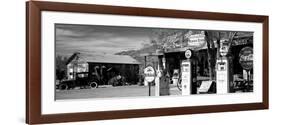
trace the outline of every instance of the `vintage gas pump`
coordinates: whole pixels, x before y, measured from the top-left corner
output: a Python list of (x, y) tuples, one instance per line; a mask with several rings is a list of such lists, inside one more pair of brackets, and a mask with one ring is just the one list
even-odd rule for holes
[(231, 64), (231, 60), (226, 56), (229, 50), (229, 48), (228, 43), (224, 42), (221, 42), (220, 49), (220, 55), (223, 57), (219, 57), (216, 62), (216, 90), (217, 94), (224, 94), (230, 92), (230, 81), (232, 81), (233, 77), (232, 73), (230, 72)]
[(197, 82), (196, 73), (196, 69), (195, 60), (193, 59), (192, 52), (189, 48), (185, 53), (186, 60), (182, 60), (181, 65), (181, 75), (182, 95), (186, 95), (195, 94), (197, 93), (197, 85), (196, 80)]

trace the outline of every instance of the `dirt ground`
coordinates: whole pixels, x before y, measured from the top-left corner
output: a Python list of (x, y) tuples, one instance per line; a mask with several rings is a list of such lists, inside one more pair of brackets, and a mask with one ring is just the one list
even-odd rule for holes
[[(73, 99), (79, 99), (98, 98), (104, 98), (123, 97), (134, 97), (149, 96), (149, 88), (148, 86), (144, 86), (133, 85), (129, 86), (119, 86), (115, 87), (109, 86), (100, 86), (99, 88), (91, 89), (82, 89), (76, 88), (72, 90), (56, 90), (55, 94), (55, 98), (56, 100)], [(176, 86), (171, 86), (170, 89), (170, 95), (180, 95), (181, 92), (180, 92)], [(151, 86), (151, 96), (154, 96), (155, 94), (155, 87), (153, 86)]]

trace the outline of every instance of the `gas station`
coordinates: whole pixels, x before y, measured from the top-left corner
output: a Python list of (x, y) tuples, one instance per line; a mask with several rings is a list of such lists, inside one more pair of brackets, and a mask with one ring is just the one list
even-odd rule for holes
[[(253, 37), (252, 35), (244, 36), (236, 36), (234, 40), (235, 45), (230, 48), (228, 45), (227, 40), (221, 41), (218, 49), (220, 55), (216, 58), (215, 63), (215, 68), (214, 79), (210, 78), (209, 74), (207, 53), (206, 42), (202, 34), (198, 34), (191, 38), (193, 43), (189, 43), (190, 46), (168, 49), (159, 49), (154, 53), (150, 53), (142, 54), (145, 58), (146, 66), (149, 65), (155, 69), (155, 80), (146, 85), (152, 86), (154, 82), (155, 88), (155, 95), (158, 96), (170, 95), (170, 90), (176, 86), (180, 92), (180, 95), (207, 94), (222, 94), (242, 92), (253, 92), (253, 80), (252, 68), (253, 54), (252, 47)], [(148, 65), (147, 59), (147, 58), (152, 58), (156, 59)], [(199, 50), (196, 46), (201, 46)]]

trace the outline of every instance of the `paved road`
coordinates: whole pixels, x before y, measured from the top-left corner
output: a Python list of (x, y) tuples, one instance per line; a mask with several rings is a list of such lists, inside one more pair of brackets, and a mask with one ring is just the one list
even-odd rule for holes
[[(129, 86), (119, 86), (115, 87), (109, 86), (102, 86), (98, 88), (94, 89), (78, 89), (78, 88), (71, 90), (56, 90), (56, 92), (55, 96), (56, 100), (69, 99), (78, 99), (97, 98), (103, 98), (122, 97), (133, 97), (148, 96), (149, 91), (148, 86), (144, 86), (133, 85)], [(174, 86), (171, 86), (170, 91), (171, 95), (180, 95), (180, 91)], [(151, 95), (154, 96), (155, 94), (154, 89), (155, 89), (153, 85), (151, 88)]]

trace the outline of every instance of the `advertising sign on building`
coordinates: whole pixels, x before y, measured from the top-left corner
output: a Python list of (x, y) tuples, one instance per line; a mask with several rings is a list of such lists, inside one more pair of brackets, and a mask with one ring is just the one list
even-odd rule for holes
[(188, 44), (189, 46), (202, 47), (204, 46), (206, 42), (205, 37), (205, 35), (201, 33), (202, 34), (197, 34), (191, 35), (187, 38), (189, 38)]
[(248, 70), (252, 69), (253, 67), (253, 51), (252, 47), (245, 47), (240, 51), (239, 56), (239, 62), (241, 65), (243, 69)]

